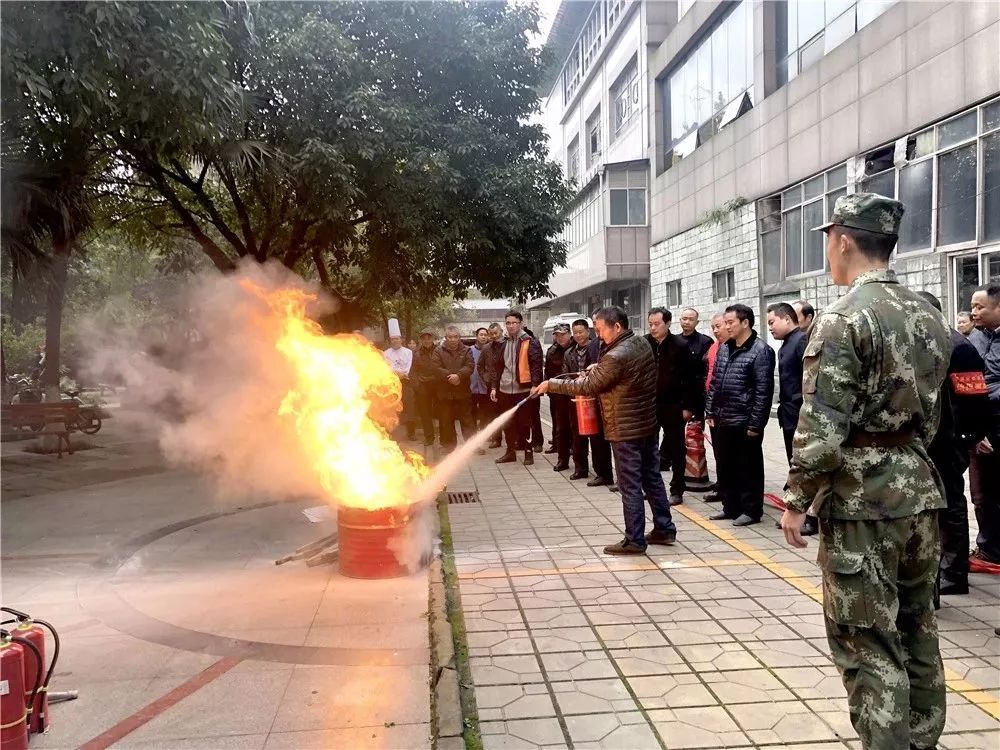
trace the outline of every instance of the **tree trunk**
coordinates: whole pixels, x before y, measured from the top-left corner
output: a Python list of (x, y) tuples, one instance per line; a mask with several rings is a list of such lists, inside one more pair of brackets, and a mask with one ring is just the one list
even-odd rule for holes
[(50, 267), (46, 293), (46, 341), (45, 366), (41, 384), (44, 388), (46, 401), (58, 402), (60, 398), (61, 327), (66, 288), (70, 243), (55, 245)]

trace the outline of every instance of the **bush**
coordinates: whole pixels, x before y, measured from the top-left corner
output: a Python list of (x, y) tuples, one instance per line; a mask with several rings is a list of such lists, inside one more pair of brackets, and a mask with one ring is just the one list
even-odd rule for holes
[(30, 372), (34, 367), (37, 354), (37, 349), (45, 343), (45, 328), (41, 321), (21, 324), (4, 317), (2, 328), (2, 344), (6, 367), (8, 373), (19, 373)]

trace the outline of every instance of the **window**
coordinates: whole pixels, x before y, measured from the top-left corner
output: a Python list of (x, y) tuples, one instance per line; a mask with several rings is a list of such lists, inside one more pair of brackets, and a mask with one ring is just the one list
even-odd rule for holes
[(560, 237), (566, 244), (567, 252), (571, 254), (604, 228), (601, 212), (601, 196), (598, 185), (594, 184), (587, 190), (581, 194), (576, 202), (570, 210), (567, 222), (563, 229)]
[(677, 307), (681, 305), (681, 280), (674, 280), (665, 283), (665, 300), (664, 305), (667, 307)]
[(847, 166), (841, 165), (782, 191), (780, 195), (771, 196), (758, 202), (758, 225), (764, 284), (774, 284), (791, 277), (823, 271), (825, 267), (825, 234), (810, 230), (824, 223), (832, 212), (837, 198), (847, 193)]
[(567, 159), (566, 163), (567, 179), (572, 180), (578, 179), (579, 175), (579, 157), (580, 153), (579, 144), (579, 138), (577, 135), (571, 142), (567, 152)]
[(865, 156), (864, 176), (858, 182), (858, 190), (880, 193), (901, 200), (906, 206), (900, 229), (898, 253), (1000, 241), (1000, 111), (1000, 98), (979, 107), (969, 110)]
[(615, 291), (612, 296), (613, 304), (622, 308), (628, 315), (630, 328), (636, 331), (644, 330), (646, 321), (644, 311), (642, 287), (637, 285)]
[(797, 76), (802, 71), (814, 64), (873, 20), (892, 4), (892, 0), (781, 0), (777, 15), (776, 32), (776, 45), (778, 61), (778, 86), (783, 85)]
[(730, 268), (712, 273), (713, 295), (714, 302), (731, 299), (736, 296), (735, 289), (735, 278), (734, 269)]
[(665, 80), (664, 98), (669, 104), (666, 124), (668, 157), (666, 161), (668, 165), (685, 156), (723, 127), (750, 109), (752, 105), (751, 91), (753, 75), (752, 13), (748, 0), (743, 0), (732, 9)]
[(637, 63), (636, 57), (632, 59), (611, 89), (610, 96), (612, 103), (612, 134), (615, 139), (639, 112), (639, 104), (640, 92)]
[(602, 151), (601, 134), (601, 119), (600, 106), (591, 115), (588, 119), (586, 124), (587, 140), (587, 155), (586, 164), (588, 171), (599, 163)]
[(608, 172), (609, 212), (609, 226), (643, 226), (647, 224), (646, 195), (646, 187), (647, 179), (645, 170), (621, 170)]
[(564, 105), (568, 105), (579, 89), (581, 83), (587, 76), (598, 58), (607, 39), (623, 17), (632, 0), (596, 0), (579, 36), (570, 50), (562, 69), (561, 77)]

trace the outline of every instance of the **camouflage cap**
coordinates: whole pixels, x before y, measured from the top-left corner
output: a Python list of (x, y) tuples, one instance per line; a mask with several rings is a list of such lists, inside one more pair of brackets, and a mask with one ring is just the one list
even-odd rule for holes
[(569, 324), (565, 323), (560, 323), (555, 325), (553, 329), (553, 333), (570, 333), (571, 331)]
[(873, 193), (855, 193), (842, 196), (837, 199), (832, 216), (828, 222), (811, 230), (814, 231), (826, 231), (831, 227), (837, 225), (885, 235), (898, 235), (901, 219), (905, 209), (902, 203), (886, 196)]
[(419, 334), (420, 337), (427, 336), (431, 336), (432, 338), (436, 336), (436, 334), (434, 330), (430, 328), (424, 328)]

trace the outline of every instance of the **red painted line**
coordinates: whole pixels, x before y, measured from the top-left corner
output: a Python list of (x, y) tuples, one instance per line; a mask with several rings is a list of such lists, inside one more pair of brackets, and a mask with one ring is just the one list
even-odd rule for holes
[(230, 670), (240, 663), (241, 659), (234, 657), (224, 657), (193, 677), (94, 738), (80, 746), (79, 750), (104, 750), (122, 739)]

